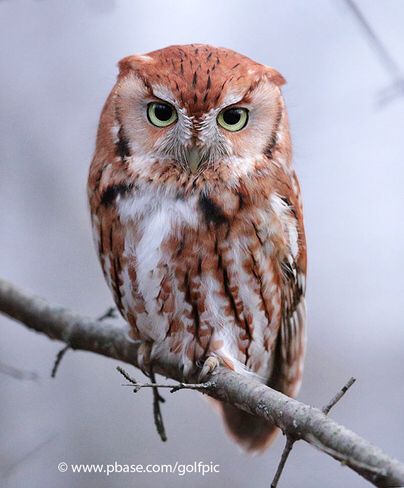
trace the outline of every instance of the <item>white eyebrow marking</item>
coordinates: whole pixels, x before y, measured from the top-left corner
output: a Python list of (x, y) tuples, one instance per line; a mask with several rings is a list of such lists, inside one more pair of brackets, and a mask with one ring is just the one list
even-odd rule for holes
[(179, 108), (179, 104), (177, 99), (174, 96), (171, 90), (165, 86), (158, 84), (151, 86), (154, 96), (170, 103), (176, 107), (177, 108)]
[(226, 107), (230, 105), (233, 105), (238, 103), (244, 98), (245, 94), (244, 92), (239, 91), (235, 91), (233, 92), (229, 92), (225, 97), (222, 103), (218, 108), (221, 110)]

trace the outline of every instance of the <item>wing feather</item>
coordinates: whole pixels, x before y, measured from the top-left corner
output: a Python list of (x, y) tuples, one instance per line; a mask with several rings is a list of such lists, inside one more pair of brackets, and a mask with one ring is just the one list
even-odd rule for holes
[(299, 390), (302, 378), (306, 339), (306, 315), (305, 294), (306, 272), (306, 248), (301, 205), (296, 194), (293, 200), (290, 195), (286, 196), (275, 195), (272, 200), (277, 214), (281, 221), (286, 242), (285, 251), (280, 257), (281, 286), (282, 294), (282, 315), (280, 327), (274, 349), (271, 372), (268, 385), (290, 396), (295, 396)]

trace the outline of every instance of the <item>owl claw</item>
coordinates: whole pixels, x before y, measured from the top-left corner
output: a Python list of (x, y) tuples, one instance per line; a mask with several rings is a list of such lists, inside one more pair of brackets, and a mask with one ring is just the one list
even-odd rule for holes
[(212, 373), (219, 365), (220, 364), (218, 358), (213, 356), (209, 356), (205, 361), (204, 363), (201, 371), (198, 378), (201, 383), (207, 380), (208, 378)]

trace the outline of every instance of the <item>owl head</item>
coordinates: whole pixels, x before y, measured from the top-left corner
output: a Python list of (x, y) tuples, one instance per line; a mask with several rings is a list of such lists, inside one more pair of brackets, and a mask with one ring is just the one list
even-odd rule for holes
[(115, 142), (123, 156), (135, 156), (145, 171), (149, 165), (157, 165), (160, 169), (167, 165), (182, 175), (187, 175), (191, 178), (206, 171), (217, 171), (226, 167), (227, 173), (247, 174), (266, 155), (270, 154), (277, 142), (288, 138), (287, 122), (280, 87), (285, 81), (280, 73), (231, 50), (204, 45), (172, 46), (143, 55), (129, 56), (120, 61), (118, 79), (107, 104), (107, 117), (114, 133)]

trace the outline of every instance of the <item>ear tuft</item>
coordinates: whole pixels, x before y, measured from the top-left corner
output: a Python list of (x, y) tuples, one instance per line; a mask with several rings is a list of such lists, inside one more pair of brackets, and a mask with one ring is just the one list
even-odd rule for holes
[(280, 87), (286, 83), (286, 79), (275, 69), (271, 67), (267, 67), (266, 69), (266, 73), (269, 80), (273, 83), (279, 87)]
[(119, 61), (118, 64), (119, 72), (120, 76), (124, 76), (128, 74), (131, 71), (132, 67), (132, 63), (131, 63), (133, 56), (127, 56)]
[(131, 71), (140, 71), (145, 64), (149, 64), (154, 62), (153, 58), (147, 55), (142, 55), (131, 55), (126, 57), (119, 61), (118, 65), (119, 71), (120, 76), (125, 76)]

